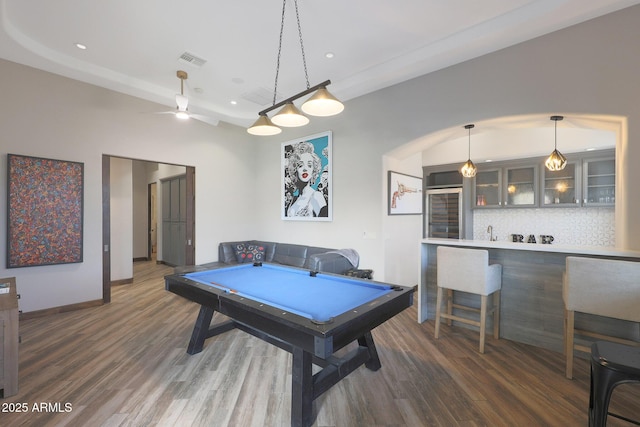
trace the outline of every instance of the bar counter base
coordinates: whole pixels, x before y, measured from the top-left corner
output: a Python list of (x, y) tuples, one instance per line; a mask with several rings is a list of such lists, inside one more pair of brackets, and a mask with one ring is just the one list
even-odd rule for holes
[[(619, 259), (640, 261), (637, 257), (621, 257), (609, 255), (581, 254), (559, 251), (558, 247), (542, 248), (548, 245), (535, 245), (537, 250), (521, 250), (504, 247), (492, 247), (484, 242), (473, 247), (473, 241), (458, 241), (452, 239), (449, 243), (444, 241), (421, 243), (421, 261), (420, 282), (418, 290), (418, 323), (435, 318), (437, 261), (436, 248), (440, 245), (445, 245), (484, 249), (489, 250), (489, 263), (500, 263), (503, 269), (501, 299), (500, 328), (500, 338), (531, 345), (562, 353), (564, 348), (564, 306), (562, 294), (563, 275), (567, 256), (587, 256), (596, 258)], [(580, 313), (575, 313), (575, 328), (598, 332), (607, 335), (614, 335), (633, 341), (640, 341), (640, 331), (636, 323)], [(456, 296), (457, 300), (464, 304), (479, 305), (479, 300), (471, 295), (458, 292)], [(578, 337), (575, 341), (587, 347), (592, 343), (589, 339)], [(455, 326), (474, 328), (460, 323)], [(492, 324), (488, 323), (486, 328), (492, 328)]]

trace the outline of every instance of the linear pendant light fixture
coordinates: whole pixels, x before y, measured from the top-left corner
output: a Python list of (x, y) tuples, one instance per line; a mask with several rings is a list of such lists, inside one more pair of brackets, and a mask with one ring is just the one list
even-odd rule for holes
[(468, 130), (469, 137), (468, 148), (468, 159), (466, 163), (461, 167), (460, 171), (463, 176), (467, 178), (471, 178), (475, 176), (477, 172), (477, 168), (471, 160), (470, 157), (470, 137), (471, 129), (476, 126), (473, 124), (468, 124), (463, 127)]
[[(282, 39), (286, 6), (286, 0), (283, 0), (282, 14), (276, 70), (273, 98), (273, 105), (259, 112), (257, 121), (247, 129), (248, 133), (255, 135), (272, 135), (279, 134), (282, 130), (277, 126), (286, 127), (294, 127), (303, 126), (309, 123), (309, 120), (292, 102), (314, 92), (317, 92), (302, 104), (301, 108), (304, 113), (314, 116), (330, 116), (338, 114), (343, 111), (344, 105), (327, 91), (326, 87), (331, 84), (330, 79), (310, 88), (309, 82), (297, 1), (294, 0), (299, 37), (307, 89), (276, 104), (276, 98), (282, 46)], [(270, 119), (266, 114), (280, 107), (283, 108)]]
[(546, 168), (551, 171), (558, 171), (564, 169), (567, 163), (567, 160), (565, 156), (557, 150), (557, 121), (563, 120), (563, 116), (552, 116), (549, 118), (555, 122), (555, 139), (554, 150), (545, 162)]

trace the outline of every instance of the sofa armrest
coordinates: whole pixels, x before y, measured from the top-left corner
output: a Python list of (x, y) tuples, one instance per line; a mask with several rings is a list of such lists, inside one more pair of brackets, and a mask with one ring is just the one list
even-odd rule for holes
[(311, 255), (308, 259), (306, 268), (313, 271), (338, 274), (344, 274), (349, 270), (355, 268), (346, 257), (334, 252), (327, 252), (318, 254)]

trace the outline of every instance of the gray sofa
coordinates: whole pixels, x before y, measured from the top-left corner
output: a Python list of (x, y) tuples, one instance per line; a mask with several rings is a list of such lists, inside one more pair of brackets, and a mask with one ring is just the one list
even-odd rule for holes
[(263, 249), (263, 258), (255, 260), (304, 268), (314, 271), (339, 274), (346, 274), (358, 267), (358, 254), (352, 250), (340, 250), (303, 245), (252, 240), (247, 241), (223, 242), (219, 244), (218, 253), (218, 263), (208, 264), (236, 264), (240, 262), (253, 262), (253, 257), (247, 258), (239, 258), (238, 253), (242, 254), (241, 246), (246, 252), (249, 247), (254, 251), (259, 248)]

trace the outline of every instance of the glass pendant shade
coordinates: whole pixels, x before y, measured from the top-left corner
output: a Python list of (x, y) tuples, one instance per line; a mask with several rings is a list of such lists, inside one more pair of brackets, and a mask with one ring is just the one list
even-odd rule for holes
[(305, 116), (297, 109), (293, 103), (287, 103), (277, 114), (273, 116), (272, 121), (275, 125), (286, 127), (296, 127), (303, 126), (309, 123), (309, 119)]
[(558, 171), (564, 169), (567, 163), (567, 160), (565, 156), (557, 150), (557, 121), (563, 120), (563, 116), (554, 116), (556, 115), (550, 117), (551, 120), (554, 121), (554, 131), (555, 135), (554, 146), (554, 150), (545, 162), (546, 168), (551, 171)]
[(460, 171), (463, 176), (463, 177), (470, 178), (475, 177), (477, 172), (477, 168), (473, 162), (469, 159), (461, 168)]
[(477, 168), (470, 158), (470, 150), (471, 134), (471, 130), (476, 126), (473, 124), (468, 124), (463, 127), (468, 130), (469, 139), (468, 146), (468, 150), (469, 156), (467, 162), (461, 167), (460, 172), (465, 178), (470, 178), (475, 177), (477, 172)]
[(260, 115), (259, 117), (253, 125), (247, 129), (247, 132), (253, 135), (264, 136), (275, 135), (281, 133), (282, 131), (279, 127), (275, 126), (271, 121), (266, 115)]
[(564, 169), (567, 163), (566, 157), (556, 149), (555, 149), (547, 159), (545, 163), (546, 168), (551, 171), (558, 171)]
[(325, 88), (323, 86), (301, 106), (302, 111), (309, 115), (326, 117), (327, 116), (332, 116), (338, 114), (344, 110), (344, 105)]

